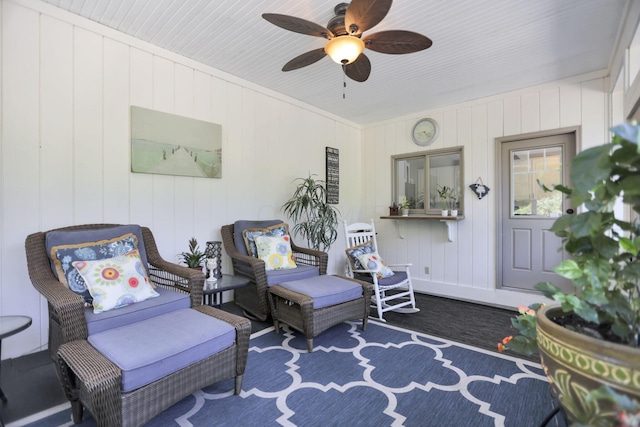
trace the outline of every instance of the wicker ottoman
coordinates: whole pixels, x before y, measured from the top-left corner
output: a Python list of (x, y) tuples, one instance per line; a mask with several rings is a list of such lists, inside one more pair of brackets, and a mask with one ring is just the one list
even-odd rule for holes
[(279, 322), (289, 324), (294, 329), (303, 332), (307, 340), (308, 351), (313, 352), (313, 339), (324, 331), (335, 325), (347, 320), (362, 318), (362, 330), (366, 329), (370, 306), (373, 284), (341, 276), (334, 276), (322, 275), (311, 278), (282, 283), (278, 285), (269, 287), (268, 297), (276, 334), (279, 333)]

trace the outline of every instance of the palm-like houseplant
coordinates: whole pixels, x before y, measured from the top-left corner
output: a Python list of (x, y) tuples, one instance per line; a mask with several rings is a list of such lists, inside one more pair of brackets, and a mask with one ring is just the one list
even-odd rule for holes
[(614, 136), (612, 142), (582, 151), (572, 161), (570, 172), (573, 188), (557, 185), (552, 189), (562, 192), (569, 198), (574, 209), (584, 206), (584, 211), (576, 215), (566, 214), (556, 220), (551, 230), (563, 240), (563, 245), (572, 258), (560, 263), (554, 271), (572, 281), (574, 291), (568, 294), (549, 282), (540, 283), (535, 287), (545, 296), (559, 303), (559, 308), (536, 304), (529, 307), (520, 307), (520, 313), (511, 323), (521, 334), (506, 338), (498, 346), (500, 351), (510, 349), (523, 354), (540, 353), (541, 361), (566, 413), (573, 422), (590, 425), (615, 425), (617, 414), (632, 411), (632, 422), (640, 423), (640, 307), (640, 225), (637, 219), (626, 221), (616, 218), (613, 208), (621, 201), (634, 217), (640, 212), (640, 127), (634, 124), (623, 124), (612, 129)]
[(185, 263), (188, 267), (192, 268), (196, 268), (201, 267), (202, 263), (206, 257), (205, 252), (200, 251), (196, 238), (192, 237), (189, 241), (189, 251), (183, 252), (179, 255), (180, 260)]
[(284, 212), (295, 224), (293, 228), (294, 233), (306, 239), (310, 248), (317, 250), (326, 251), (337, 239), (337, 231), (339, 212), (335, 207), (327, 202), (327, 191), (322, 180), (315, 179), (315, 175), (310, 175), (306, 178), (298, 178), (293, 182), (299, 182), (292, 196), (282, 207)]

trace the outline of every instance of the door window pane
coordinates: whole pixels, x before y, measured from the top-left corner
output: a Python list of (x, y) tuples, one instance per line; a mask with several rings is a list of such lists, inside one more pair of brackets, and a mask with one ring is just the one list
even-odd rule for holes
[(559, 191), (545, 192), (539, 184), (543, 184), (550, 188), (557, 184), (562, 184), (562, 147), (550, 147), (530, 150), (511, 150), (511, 215), (528, 216), (557, 217), (562, 214), (562, 195)]

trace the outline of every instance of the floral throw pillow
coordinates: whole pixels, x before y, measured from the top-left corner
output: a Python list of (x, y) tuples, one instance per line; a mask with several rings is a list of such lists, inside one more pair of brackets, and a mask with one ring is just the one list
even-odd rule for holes
[(358, 259), (363, 266), (365, 270), (371, 270), (371, 275), (381, 279), (393, 276), (394, 273), (387, 265), (377, 252), (372, 252), (374, 253), (369, 253), (358, 256)]
[(290, 242), (290, 238), (287, 234), (286, 236), (275, 236), (277, 237), (260, 236), (256, 237), (255, 242), (259, 258), (265, 262), (265, 271), (297, 268), (297, 266), (294, 260)]
[(93, 299), (93, 310), (96, 314), (111, 310), (159, 296), (151, 285), (137, 249), (126, 254), (112, 258), (99, 260), (75, 261), (72, 264), (78, 272), (82, 276)]
[(370, 239), (369, 241), (346, 249), (345, 251), (348, 257), (351, 261), (352, 266), (354, 270), (366, 270), (367, 268), (363, 267), (358, 258), (361, 255), (367, 254), (375, 252), (372, 241)]
[(50, 259), (52, 259), (56, 274), (61, 282), (67, 285), (69, 289), (83, 297), (85, 300), (85, 305), (90, 307), (93, 299), (87, 287), (84, 279), (72, 265), (74, 261), (87, 261), (107, 259), (126, 254), (134, 250), (138, 250), (138, 238), (132, 233), (127, 233), (120, 236), (108, 239), (70, 244), (63, 244), (51, 247)]
[(258, 257), (258, 254), (255, 241), (257, 237), (262, 236), (274, 237), (275, 236), (289, 236), (288, 224), (282, 223), (265, 228), (260, 228), (246, 229), (242, 232), (248, 254), (254, 257)]

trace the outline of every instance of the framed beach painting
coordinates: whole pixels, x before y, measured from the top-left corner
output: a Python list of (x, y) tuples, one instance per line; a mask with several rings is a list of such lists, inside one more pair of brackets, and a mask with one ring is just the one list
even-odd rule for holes
[(221, 125), (204, 121), (148, 109), (136, 106), (131, 106), (131, 171), (135, 173), (143, 173), (212, 178), (222, 178), (222, 156)]

